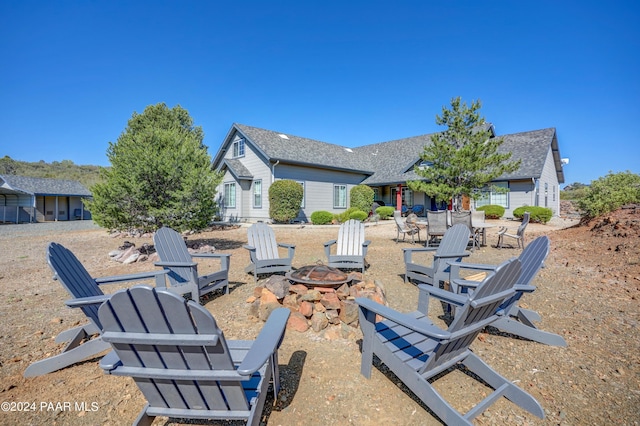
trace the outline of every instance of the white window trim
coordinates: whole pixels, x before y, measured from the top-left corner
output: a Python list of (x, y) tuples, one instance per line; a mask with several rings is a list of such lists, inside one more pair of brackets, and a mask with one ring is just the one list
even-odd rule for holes
[[(263, 198), (262, 181), (260, 178), (259, 180), (255, 180), (253, 183), (252, 195), (253, 203), (253, 207), (257, 209), (261, 209), (263, 205)], [(256, 203), (256, 196), (259, 195), (259, 199), (259, 203)], [(256, 190), (256, 189), (258, 185), (260, 190), (259, 194), (258, 194)]]
[(240, 158), (245, 156), (245, 142), (244, 138), (237, 138), (232, 144), (232, 158)]
[(303, 181), (295, 181), (298, 183), (301, 185), (302, 185), (303, 191), (303, 195), (301, 203), (300, 208), (304, 209), (305, 207), (305, 182)]
[[(345, 184), (334, 184), (333, 187), (333, 208), (336, 209), (346, 209), (348, 204), (347, 189), (347, 185)], [(344, 188), (344, 204), (343, 206), (336, 203), (336, 190), (339, 190), (339, 188)]]
[[(224, 183), (224, 207), (226, 208), (235, 209), (236, 207), (236, 201), (237, 197), (236, 188), (236, 183), (234, 182)], [(229, 198), (232, 198), (228, 194), (231, 194), (231, 189), (233, 189), (233, 204), (231, 204)]]

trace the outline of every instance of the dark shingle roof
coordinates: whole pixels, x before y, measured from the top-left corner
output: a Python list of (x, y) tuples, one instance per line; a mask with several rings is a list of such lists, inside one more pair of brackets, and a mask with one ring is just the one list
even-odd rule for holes
[[(369, 174), (373, 173), (350, 148), (306, 138), (254, 127), (238, 124), (233, 125), (255, 145), (259, 148), (266, 157), (274, 162), (278, 160), (291, 163), (308, 165)], [(279, 135), (287, 136), (285, 138)]]
[(251, 179), (254, 177), (251, 173), (244, 165), (240, 160), (236, 159), (225, 159), (223, 162), (227, 167), (232, 174), (238, 179)]
[[(431, 143), (431, 134), (428, 134), (368, 145), (350, 149), (338, 145), (239, 124), (233, 124), (239, 131), (260, 150), (267, 160), (314, 166), (326, 168), (351, 171), (371, 175), (362, 182), (369, 185), (393, 184), (421, 178), (413, 172), (413, 167), (419, 160), (424, 147)], [(521, 167), (516, 172), (501, 176), (499, 180), (540, 178), (547, 157), (548, 149), (552, 149), (559, 181), (564, 183), (564, 177), (560, 160), (555, 128), (538, 130), (500, 136), (504, 141), (498, 152), (512, 152), (512, 160), (521, 160)], [(286, 135), (285, 139), (279, 135)], [(218, 157), (224, 154), (220, 152)]]
[(0, 177), (0, 187), (6, 189), (34, 195), (69, 196), (92, 196), (91, 192), (78, 181), (41, 178), (28, 177), (12, 175), (4, 175)]

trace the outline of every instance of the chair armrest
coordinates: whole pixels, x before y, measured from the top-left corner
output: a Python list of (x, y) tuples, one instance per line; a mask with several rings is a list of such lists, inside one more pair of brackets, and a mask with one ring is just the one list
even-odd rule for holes
[(418, 286), (420, 293), (426, 293), (429, 297), (431, 296), (439, 300), (458, 306), (463, 306), (466, 302), (468, 298), (468, 295), (457, 294), (450, 291), (427, 285), (419, 284)]
[(78, 308), (94, 305), (101, 304), (110, 298), (111, 295), (105, 294), (101, 295), (87, 297), (72, 299), (68, 300), (64, 302), (66, 306), (73, 308)]
[(325, 248), (326, 247), (337, 243), (337, 240), (333, 239), (335, 240), (331, 240), (324, 243)]
[(157, 283), (159, 276), (163, 276), (167, 274), (167, 271), (161, 270), (163, 271), (158, 270), (154, 271), (145, 272), (123, 275), (104, 277), (94, 279), (98, 285), (119, 283), (131, 281), (135, 281), (153, 278), (155, 278)]
[(276, 244), (280, 247), (291, 249), (291, 248), (295, 248), (296, 246), (292, 244), (282, 243), (280, 243)]
[(532, 292), (536, 290), (536, 286), (530, 285), (524, 285), (516, 284), (514, 287), (515, 291), (518, 292), (524, 292), (528, 293)]
[(455, 258), (466, 257), (470, 256), (471, 253), (467, 251), (463, 252), (465, 253), (452, 254), (442, 255), (435, 254), (434, 257), (434, 258), (443, 259)]
[(242, 246), (244, 248), (250, 251), (256, 252), (256, 248), (252, 246), (246, 244)]
[(362, 247), (367, 247), (371, 244), (371, 240), (365, 240), (362, 245), (364, 246)]
[(496, 268), (497, 270), (498, 265), (478, 264), (474, 264), (462, 262), (451, 261), (447, 261), (447, 263), (451, 266), (456, 266), (460, 268), (461, 269), (473, 269), (478, 270), (495, 271)]
[(266, 362), (278, 348), (284, 335), (288, 318), (290, 314), (290, 310), (286, 308), (278, 308), (271, 313), (258, 336), (252, 345), (241, 364), (237, 367), (237, 372), (242, 375), (247, 376), (252, 374), (263, 366)]
[(100, 368), (102, 368), (107, 373), (122, 365), (122, 363), (115, 351), (111, 351), (105, 355), (101, 360), (99, 364)]
[(193, 262), (188, 262), (166, 261), (159, 261), (154, 263), (155, 266), (162, 267), (192, 267), (197, 266), (197, 263)]
[(197, 258), (222, 258), (227, 257), (227, 258), (231, 256), (231, 254), (225, 253), (195, 253), (190, 255), (192, 256), (190, 257)]
[(424, 247), (420, 248), (403, 248), (404, 262), (407, 263), (412, 263), (412, 254), (415, 252), (429, 252), (436, 251), (438, 247)]
[(451, 333), (445, 330), (439, 328), (430, 323), (423, 320), (419, 320), (410, 316), (399, 312), (366, 298), (356, 298), (355, 301), (361, 308), (375, 313), (381, 316), (406, 327), (414, 331), (429, 337), (440, 340), (445, 340), (451, 337)]

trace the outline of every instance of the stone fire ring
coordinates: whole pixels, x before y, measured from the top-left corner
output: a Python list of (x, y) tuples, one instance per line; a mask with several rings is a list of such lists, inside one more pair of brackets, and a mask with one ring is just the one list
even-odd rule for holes
[(297, 283), (322, 287), (338, 287), (345, 283), (351, 281), (351, 277), (347, 274), (340, 270), (335, 268), (320, 264), (321, 265), (310, 265), (302, 267), (294, 271), (291, 271), (285, 274), (285, 277), (291, 281)]

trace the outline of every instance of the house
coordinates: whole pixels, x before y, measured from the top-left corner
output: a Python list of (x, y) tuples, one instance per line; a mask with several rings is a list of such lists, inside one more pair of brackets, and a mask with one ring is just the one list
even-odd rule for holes
[[(225, 174), (219, 189), (219, 201), (222, 219), (234, 221), (269, 220), (268, 188), (276, 179), (289, 179), (297, 181), (303, 186), (304, 196), (298, 219), (306, 222), (313, 211), (322, 210), (338, 213), (349, 207), (350, 188), (359, 184), (365, 184), (373, 188), (376, 199), (394, 205), (400, 200), (408, 206), (422, 205), (429, 209), (438, 209), (436, 202), (424, 193), (411, 191), (406, 185), (407, 180), (421, 179), (414, 171), (415, 165), (419, 167), (424, 146), (431, 143), (429, 134), (351, 148), (274, 131), (234, 123), (213, 160), (213, 167)], [(474, 202), (472, 208), (487, 204), (498, 204), (506, 207), (505, 217), (512, 217), (513, 209), (525, 205), (550, 207), (555, 215), (559, 215), (559, 185), (565, 181), (555, 128), (539, 130), (500, 136), (505, 140), (498, 151), (512, 153), (512, 160), (521, 160), (521, 166), (516, 172), (504, 175), (493, 182), (494, 186), (506, 187), (509, 192), (486, 192), (485, 196)]]
[(84, 209), (82, 199), (91, 198), (91, 192), (78, 181), (28, 177), (12, 175), (0, 175), (0, 223), (15, 223), (76, 220), (91, 219), (90, 212)]

